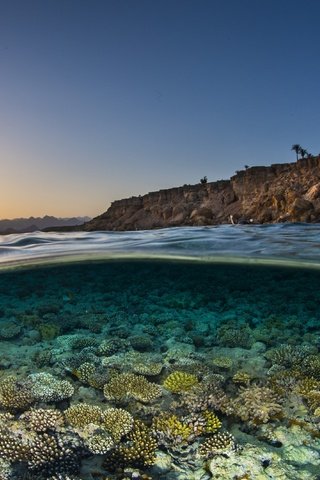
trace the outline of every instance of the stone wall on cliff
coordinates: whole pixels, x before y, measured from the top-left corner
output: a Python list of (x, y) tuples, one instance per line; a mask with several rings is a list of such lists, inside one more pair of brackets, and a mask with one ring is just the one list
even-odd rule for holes
[(260, 166), (248, 168), (239, 172), (228, 180), (222, 180), (203, 184), (191, 185), (151, 192), (145, 195), (114, 201), (105, 213), (84, 224), (84, 230), (134, 230), (158, 228), (177, 226), (197, 226), (230, 223), (231, 219), (235, 222), (266, 223), (287, 222), (320, 222), (320, 156), (297, 160), (295, 163), (276, 164), (266, 167)]

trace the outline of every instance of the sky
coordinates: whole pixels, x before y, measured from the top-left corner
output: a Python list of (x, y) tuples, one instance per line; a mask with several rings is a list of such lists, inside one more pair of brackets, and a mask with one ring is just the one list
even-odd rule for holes
[(315, 155), (320, 152), (320, 61), (320, 0), (0, 0), (0, 218), (8, 218), (49, 215), (64, 216), (84, 215), (95, 216), (105, 211), (114, 200), (181, 185), (198, 183), (205, 174), (212, 181), (229, 177), (246, 165), (265, 165), (295, 161), (292, 144), (298, 143)]

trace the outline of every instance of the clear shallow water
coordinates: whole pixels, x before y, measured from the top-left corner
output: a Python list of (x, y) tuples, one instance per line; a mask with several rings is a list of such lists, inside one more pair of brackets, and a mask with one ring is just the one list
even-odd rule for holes
[(109, 232), (45, 233), (39, 232), (27, 234), (0, 236), (0, 263), (15, 262), (59, 256), (81, 255), (112, 256), (118, 255), (163, 256), (173, 256), (190, 257), (203, 259), (212, 257), (241, 258), (300, 261), (304, 260), (313, 263), (320, 263), (320, 226), (307, 224), (279, 224), (258, 226), (244, 225), (226, 225), (215, 227), (207, 227), (177, 228), (147, 231), (127, 232)]
[[(319, 226), (307, 225), (279, 225), (263, 227), (247, 226), (163, 230), (147, 232), (71, 234), (35, 234), (3, 237), (2, 266), (18, 264), (18, 268), (2, 269), (0, 275), (0, 479), (74, 479), (93, 480), (143, 478), (164, 480), (211, 479), (318, 479), (320, 467), (320, 307), (320, 269), (309, 267), (318, 265)], [(45, 263), (54, 257), (53, 265)]]

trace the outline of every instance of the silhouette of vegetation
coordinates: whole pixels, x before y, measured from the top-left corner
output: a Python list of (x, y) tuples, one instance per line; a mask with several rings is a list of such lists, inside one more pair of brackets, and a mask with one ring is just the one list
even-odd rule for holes
[(293, 144), (291, 150), (294, 151), (295, 151), (296, 155), (296, 159), (298, 160), (301, 147), (300, 144)]
[(296, 157), (297, 161), (299, 157), (299, 154), (301, 158), (309, 157), (308, 158), (312, 157), (312, 153), (311, 155), (306, 149), (302, 148), (300, 144), (293, 144), (291, 150), (296, 152)]
[(200, 179), (200, 183), (202, 184), (206, 184), (208, 180), (207, 177), (208, 176), (204, 176), (204, 177)]

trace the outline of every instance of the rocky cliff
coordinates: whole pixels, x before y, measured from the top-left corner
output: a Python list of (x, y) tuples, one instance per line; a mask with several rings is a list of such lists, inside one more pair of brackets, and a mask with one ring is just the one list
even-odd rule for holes
[(260, 166), (248, 168), (239, 172), (228, 180), (224, 180), (202, 184), (190, 185), (153, 192), (137, 197), (114, 201), (106, 212), (83, 225), (83, 229), (87, 231), (96, 230), (127, 230), (146, 229), (177, 226), (192, 226), (210, 225), (234, 222), (266, 223), (285, 222), (320, 222), (320, 156), (304, 158), (294, 163), (276, 164), (266, 167)]

